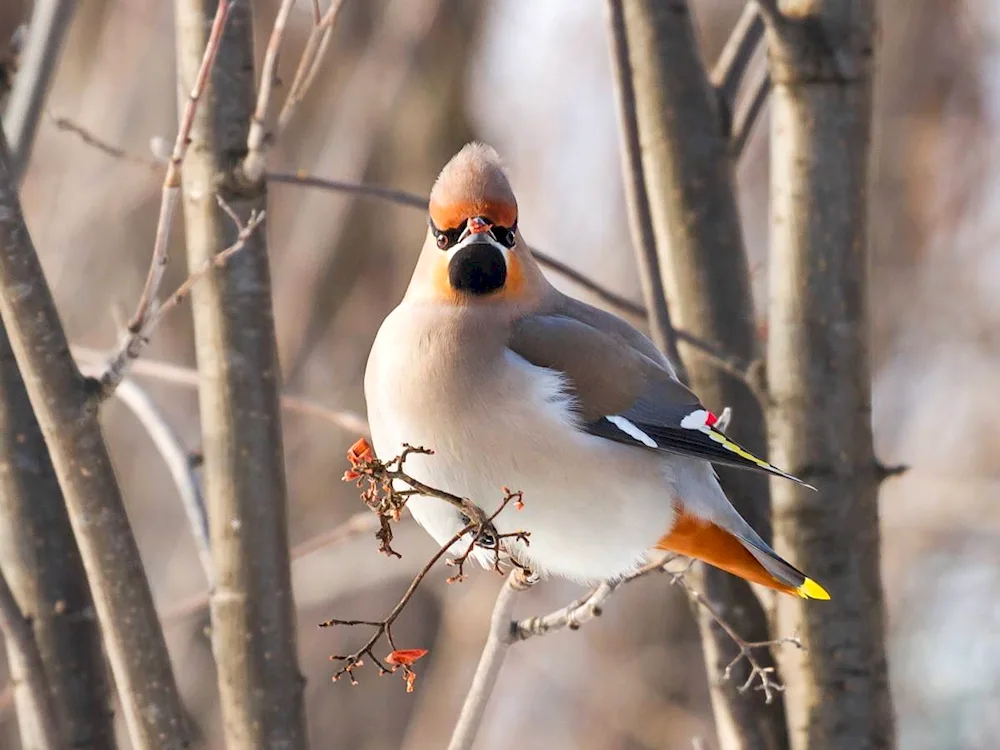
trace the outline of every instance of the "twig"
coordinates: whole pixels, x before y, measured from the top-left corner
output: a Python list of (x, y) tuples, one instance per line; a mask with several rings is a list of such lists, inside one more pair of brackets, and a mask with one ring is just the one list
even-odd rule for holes
[(220, 0), (196, 77), (184, 108), (163, 183), (160, 209), (149, 272), (136, 310), (129, 323), (127, 331), (101, 379), (101, 396), (107, 399), (124, 376), (129, 361), (138, 357), (148, 331), (150, 318), (155, 312), (158, 292), (164, 275), (168, 258), (168, 246), (173, 217), (181, 190), (180, 169), (189, 145), (191, 129), (201, 97), (206, 87), (219, 50), (227, 18), (235, 0)]
[[(281, 396), (281, 406), (288, 411), (319, 418), (350, 432), (369, 435), (369, 427), (363, 415), (350, 411), (332, 409), (302, 397), (286, 394)], [(151, 378), (191, 388), (197, 388), (199, 384), (199, 377), (196, 369), (158, 360), (141, 359), (135, 361), (130, 369), (132, 375)], [(72, 346), (73, 355), (90, 363), (105, 362), (105, 353), (88, 347)]]
[[(379, 521), (379, 551), (391, 556), (401, 557), (391, 547), (392, 533), (390, 523), (398, 520), (408, 498), (415, 494), (440, 499), (460, 509), (466, 521), (465, 526), (442, 546), (417, 574), (404, 594), (389, 614), (381, 621), (333, 619), (320, 623), (320, 627), (343, 626), (369, 626), (376, 629), (364, 646), (351, 654), (330, 656), (331, 660), (343, 662), (343, 666), (331, 677), (335, 682), (346, 673), (353, 685), (357, 683), (353, 670), (363, 665), (363, 658), (367, 655), (378, 668), (380, 675), (393, 672), (397, 666), (402, 666), (408, 692), (412, 691), (416, 675), (410, 667), (411, 662), (427, 652), (420, 649), (416, 658), (411, 651), (399, 652), (391, 632), (392, 626), (432, 567), (460, 541), (469, 536), (468, 544), (464, 552), (447, 563), (457, 568), (456, 574), (448, 578), (448, 583), (456, 583), (465, 579), (464, 566), (477, 547), (488, 549), (494, 554), (493, 570), (501, 572), (501, 555), (510, 555), (508, 550), (502, 548), (504, 538), (512, 538), (527, 544), (529, 533), (521, 531), (501, 535), (494, 526), (495, 519), (513, 502), (520, 508), (522, 502), (521, 493), (504, 489), (504, 497), (495, 511), (489, 517), (471, 501), (427, 485), (413, 478), (402, 469), (406, 459), (412, 455), (433, 455), (431, 450), (405, 445), (400, 455), (387, 461), (378, 460), (366, 440), (361, 439), (347, 452), (351, 468), (344, 476), (344, 481), (355, 481), (359, 487), (368, 484), (360, 497), (374, 511)], [(374, 655), (373, 648), (384, 636), (392, 650), (386, 666)], [(406, 489), (397, 489), (396, 482), (406, 485)], [(511, 555), (510, 560), (515, 567), (519, 567)], [(412, 655), (404, 659), (403, 653)]]
[(145, 166), (153, 170), (159, 170), (162, 164), (154, 160), (147, 159), (128, 153), (123, 149), (107, 142), (80, 124), (68, 118), (48, 112), (51, 123), (57, 129), (75, 134), (87, 145), (99, 151), (112, 158)]
[(145, 429), (164, 461), (173, 479), (190, 526), (206, 578), (210, 586), (214, 580), (209, 538), (207, 513), (198, 475), (180, 439), (150, 396), (131, 379), (124, 378), (115, 392), (116, 397), (129, 408)]
[(765, 694), (765, 703), (770, 704), (773, 700), (775, 692), (782, 692), (785, 688), (783, 684), (774, 679), (776, 669), (772, 666), (762, 666), (754, 654), (754, 650), (765, 649), (785, 644), (791, 644), (800, 649), (804, 648), (798, 637), (790, 636), (766, 641), (750, 642), (743, 639), (708, 600), (705, 596), (689, 585), (682, 576), (674, 575), (671, 582), (681, 587), (689, 598), (708, 613), (712, 620), (720, 627), (739, 649), (737, 656), (728, 664), (720, 677), (722, 681), (727, 681), (731, 678), (733, 670), (742, 660), (746, 660), (751, 669), (746, 681), (736, 688), (742, 693), (750, 689), (756, 680), (760, 681), (756, 688)]
[[(353, 686), (359, 684), (353, 671), (363, 665), (363, 658), (367, 655), (379, 669), (379, 675), (396, 672), (395, 667), (387, 666), (377, 658), (372, 650), (384, 635), (392, 651), (397, 651), (391, 628), (433, 566), (448, 552), (451, 547), (465, 536), (475, 530), (475, 526), (470, 523), (458, 532), (436, 552), (418, 573), (400, 599), (388, 615), (381, 621), (332, 619), (319, 623), (319, 627), (348, 626), (369, 626), (376, 629), (363, 646), (351, 654), (345, 655), (331, 655), (329, 660), (343, 662), (344, 666), (332, 675), (331, 680), (335, 682), (346, 674)], [(403, 665), (408, 692), (412, 690), (412, 682), (416, 675), (408, 665)], [(471, 544), (466, 556), (473, 550)]]
[[(522, 504), (521, 493), (504, 488), (504, 497), (501, 504), (493, 514), (488, 516), (472, 501), (428, 485), (414, 478), (403, 469), (405, 462), (411, 455), (434, 455), (432, 450), (405, 444), (400, 455), (386, 461), (379, 460), (365, 438), (360, 438), (347, 453), (351, 468), (343, 477), (344, 481), (354, 481), (359, 488), (365, 487), (360, 497), (380, 519), (380, 529), (376, 536), (380, 542), (379, 551), (389, 556), (400, 557), (391, 547), (392, 536), (391, 523), (398, 522), (408, 499), (414, 495), (437, 498), (455, 507), (476, 530), (474, 542), (489, 540), (485, 546), (494, 548), (497, 554), (496, 570), (499, 570), (500, 541), (506, 537), (514, 537), (526, 542), (528, 535), (525, 531), (499, 535), (491, 525), (494, 520), (512, 501), (520, 508)], [(464, 579), (462, 566), (467, 555), (457, 562), (458, 572), (451, 582)], [(406, 489), (398, 489), (396, 482), (404, 484)]]
[(773, 678), (774, 668), (762, 666), (754, 654), (756, 650), (789, 643), (802, 648), (800, 641), (793, 637), (761, 642), (746, 642), (719, 614), (703, 595), (692, 588), (683, 578), (692, 561), (681, 572), (670, 572), (666, 567), (676, 559), (672, 555), (665, 559), (649, 563), (617, 580), (603, 582), (587, 594), (548, 614), (516, 621), (511, 618), (514, 593), (533, 584), (516, 570), (512, 573), (497, 598), (488, 639), (447, 750), (468, 750), (472, 746), (507, 651), (512, 644), (534, 637), (547, 635), (564, 629), (575, 630), (602, 614), (604, 605), (614, 592), (623, 586), (651, 574), (667, 572), (673, 584), (680, 586), (691, 600), (704, 609), (741, 650), (719, 677), (723, 681), (728, 681), (738, 663), (745, 658), (752, 669), (749, 678), (737, 688), (743, 693), (759, 681), (757, 688), (765, 693), (765, 701), (771, 703), (774, 693), (785, 689)]
[(275, 131), (276, 136), (282, 134), (293, 117), (296, 109), (317, 76), (331, 39), (335, 22), (343, 5), (343, 0), (333, 0), (325, 15), (319, 16), (318, 0), (314, 0), (314, 13), (315, 25), (308, 38), (290, 88), (278, 118)]
[(34, 737), (35, 741), (40, 742), (40, 750), (59, 750), (62, 746), (58, 721), (42, 660), (31, 625), (21, 612), (5, 577), (0, 570), (0, 629), (7, 643), (13, 678), (24, 683), (31, 702), (30, 709), (38, 723)]
[[(317, 552), (349, 541), (363, 534), (377, 532), (380, 528), (379, 518), (369, 511), (362, 511), (352, 516), (342, 523), (326, 531), (320, 533), (291, 548), (290, 559), (294, 561), (307, 557)], [(209, 605), (209, 591), (203, 591), (178, 602), (162, 612), (161, 619), (166, 624), (203, 612)]]
[(242, 172), (245, 179), (252, 183), (259, 181), (263, 175), (266, 165), (268, 151), (273, 141), (269, 120), (269, 113), (271, 96), (278, 77), (277, 71), (280, 48), (284, 37), (288, 19), (296, 0), (282, 0), (276, 17), (265, 53), (256, 105), (251, 121), (247, 142), (247, 154), (242, 163)]
[(367, 511), (362, 511), (355, 514), (342, 523), (327, 531), (322, 532), (291, 548), (290, 555), (292, 560), (300, 559), (322, 549), (342, 543), (347, 540), (368, 533), (374, 533), (379, 530), (380, 524), (377, 515)]
[(126, 345), (115, 352), (99, 378), (102, 398), (110, 396), (121, 383), (130, 361), (138, 358), (141, 351), (162, 319), (188, 296), (195, 284), (208, 274), (212, 269), (223, 267), (231, 257), (243, 249), (252, 235), (263, 222), (266, 215), (265, 211), (252, 213), (244, 226), (220, 196), (216, 196), (217, 200), (239, 229), (234, 242), (190, 274), (180, 286), (161, 304), (146, 316), (137, 330), (130, 322), (128, 334), (125, 338)]
[(398, 205), (427, 211), (428, 207), (427, 199), (419, 195), (401, 190), (394, 189), (345, 181), (326, 179), (303, 172), (290, 173), (276, 172), (270, 172), (266, 175), (269, 182), (295, 185), (303, 187), (311, 187), (336, 192), (347, 193), (361, 197), (368, 197), (381, 199)]
[(759, 121), (771, 90), (771, 81), (767, 65), (765, 46), (762, 41), (748, 63), (741, 85), (732, 102), (730, 132), (730, 149), (734, 163), (738, 162), (744, 151), (755, 126)]
[(747, 0), (739, 18), (711, 73), (710, 79), (717, 92), (725, 132), (732, 133), (737, 95), (749, 66), (763, 40), (765, 28), (755, 0)]
[(14, 174), (18, 183), (22, 180), (30, 157), (49, 86), (60, 57), (59, 52), (77, 6), (76, 0), (36, 0), (28, 29), (28, 35), (20, 59), (20, 67), (4, 114), (3, 125), (8, 140)]

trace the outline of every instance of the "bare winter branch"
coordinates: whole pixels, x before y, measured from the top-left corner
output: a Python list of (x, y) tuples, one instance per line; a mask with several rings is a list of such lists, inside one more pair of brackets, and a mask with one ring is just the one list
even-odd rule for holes
[(153, 311), (145, 316), (140, 328), (133, 331), (131, 322), (128, 334), (125, 338), (126, 345), (116, 351), (99, 377), (102, 399), (112, 394), (122, 381), (131, 361), (139, 357), (143, 347), (147, 344), (154, 330), (166, 315), (189, 296), (194, 285), (203, 278), (213, 269), (221, 268), (237, 253), (245, 247), (253, 234), (264, 221), (266, 212), (252, 213), (246, 223), (242, 223), (220, 197), (216, 196), (218, 202), (237, 227), (238, 231), (234, 242), (226, 248), (208, 260), (198, 269), (192, 272), (184, 282), (163, 302), (155, 307)]
[[(354, 433), (368, 434), (369, 430), (365, 416), (352, 411), (332, 409), (303, 397), (286, 394), (281, 396), (281, 405), (287, 411), (319, 418), (347, 431)], [(140, 359), (135, 361), (130, 369), (132, 375), (150, 378), (190, 388), (197, 388), (199, 383), (198, 374), (195, 369), (172, 363), (146, 359)], [(85, 347), (75, 346), (71, 348), (75, 356), (91, 365), (103, 365), (106, 359), (104, 352)]]
[(508, 649), (516, 642), (550, 634), (565, 629), (576, 630), (602, 614), (606, 602), (621, 587), (651, 574), (667, 572), (673, 584), (680, 586), (691, 601), (701, 608), (738, 648), (740, 653), (716, 676), (723, 682), (730, 681), (739, 662), (746, 661), (750, 667), (749, 676), (736, 688), (742, 693), (753, 687), (763, 692), (767, 703), (773, 700), (774, 694), (783, 690), (783, 685), (775, 679), (773, 665), (761, 663), (755, 652), (786, 644), (803, 647), (796, 637), (756, 642), (749, 642), (742, 638), (702, 594), (693, 588), (683, 577), (692, 563), (679, 572), (671, 572), (666, 568), (675, 559), (671, 556), (665, 559), (652, 562), (615, 581), (604, 581), (587, 594), (548, 614), (516, 621), (512, 616), (516, 592), (524, 590), (538, 582), (520, 569), (514, 570), (499, 593), (495, 604), (488, 636), (474, 678), (447, 750), (469, 750), (473, 745)]
[(739, 18), (711, 73), (710, 79), (717, 91), (724, 130), (731, 133), (737, 95), (753, 58), (764, 39), (764, 24), (754, 0), (747, 0)]
[(207, 512), (197, 472), (179, 437), (150, 396), (132, 380), (127, 378), (122, 380), (115, 392), (116, 397), (129, 408), (145, 429), (164, 461), (174, 481), (191, 530), (206, 579), (210, 586), (214, 580), (209, 539)]
[(265, 53), (255, 109), (251, 120), (247, 143), (247, 153), (242, 165), (243, 176), (250, 184), (260, 180), (265, 170), (268, 150), (273, 140), (270, 121), (270, 100), (278, 78), (278, 67), (279, 53), (284, 37), (289, 16), (296, 0), (282, 0), (276, 17)]
[(124, 376), (129, 362), (137, 357), (149, 332), (149, 321), (156, 311), (158, 293), (166, 269), (169, 240), (173, 219), (181, 188), (180, 170), (190, 141), (190, 135), (200, 101), (206, 87), (219, 50), (227, 19), (235, 0), (220, 0), (193, 84), (184, 106), (176, 138), (163, 182), (161, 202), (151, 262), (145, 285), (136, 310), (129, 322), (127, 331), (101, 379), (103, 399), (110, 395)]
[[(391, 523), (398, 521), (407, 500), (414, 494), (441, 499), (461, 510), (468, 523), (439, 549), (421, 569), (390, 613), (380, 621), (345, 619), (332, 619), (320, 623), (320, 627), (343, 626), (365, 626), (374, 628), (374, 632), (362, 647), (350, 654), (329, 657), (344, 664), (331, 678), (335, 681), (346, 674), (353, 685), (358, 683), (353, 671), (362, 666), (364, 658), (369, 658), (379, 669), (379, 674), (393, 673), (401, 665), (408, 692), (412, 690), (416, 676), (408, 662), (392, 657), (400, 653), (392, 634), (392, 627), (434, 565), (461, 541), (468, 543), (463, 553), (447, 561), (458, 571), (447, 579), (450, 584), (460, 582), (465, 579), (464, 566), (477, 547), (490, 550), (494, 557), (493, 567), (500, 573), (502, 561), (510, 561), (504, 547), (504, 538), (515, 538), (527, 544), (529, 533), (521, 531), (508, 534), (499, 534), (493, 520), (511, 504), (521, 505), (521, 494), (504, 489), (504, 497), (496, 510), (488, 516), (472, 502), (418, 481), (404, 471), (403, 466), (407, 458), (412, 454), (432, 455), (431, 450), (406, 446), (399, 456), (384, 462), (377, 459), (365, 440), (359, 440), (347, 454), (352, 467), (344, 476), (345, 481), (355, 481), (359, 486), (368, 485), (362, 493), (362, 498), (379, 520), (379, 551), (390, 556), (400, 556), (391, 546), (392, 535)], [(372, 651), (383, 637), (393, 651), (384, 664)]]
[(9, 145), (12, 167), (18, 182), (22, 179), (29, 160), (49, 87), (60, 57), (59, 53), (77, 6), (77, 0), (36, 0), (28, 28), (28, 33), (20, 59), (20, 65), (3, 119), (3, 126)]
[(36, 742), (38, 750), (59, 750), (63, 745), (60, 729), (42, 659), (29, 621), (23, 616), (5, 577), (0, 570), (0, 631), (6, 641), (11, 670), (15, 677), (25, 685), (30, 699), (30, 708), (35, 726), (32, 739)]
[(302, 100), (317, 76), (329, 46), (336, 20), (345, 0), (333, 0), (326, 12), (319, 16), (318, 0), (314, 0), (314, 13), (315, 25), (308, 38), (290, 88), (277, 121), (277, 134), (283, 133), (293, 116), (298, 105)]

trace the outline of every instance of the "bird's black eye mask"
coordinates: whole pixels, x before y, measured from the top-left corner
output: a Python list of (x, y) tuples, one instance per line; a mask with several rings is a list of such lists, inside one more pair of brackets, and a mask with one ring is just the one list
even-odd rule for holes
[[(437, 246), (443, 250), (447, 250), (458, 242), (467, 225), (468, 219), (455, 228), (444, 230), (438, 228), (430, 217), (428, 217), (429, 226), (436, 239)], [(516, 240), (517, 221), (510, 228), (491, 224), (490, 233), (494, 239), (506, 248), (512, 248)], [(485, 219), (486, 223), (490, 223)]]

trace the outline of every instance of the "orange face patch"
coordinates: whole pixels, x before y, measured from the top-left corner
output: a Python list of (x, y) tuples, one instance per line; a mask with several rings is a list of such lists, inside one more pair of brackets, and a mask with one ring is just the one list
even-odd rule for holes
[(435, 226), (441, 230), (448, 230), (457, 228), (470, 218), (480, 216), (484, 217), (494, 225), (509, 228), (513, 226), (517, 218), (517, 210), (515, 205), (506, 201), (487, 199), (482, 199), (441, 205), (432, 202), (429, 208), (430, 216)]

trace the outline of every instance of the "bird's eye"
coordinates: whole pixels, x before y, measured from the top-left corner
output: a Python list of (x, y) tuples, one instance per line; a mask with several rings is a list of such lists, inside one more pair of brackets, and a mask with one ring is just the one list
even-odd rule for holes
[(439, 249), (444, 250), (448, 248), (451, 243), (448, 235), (443, 232), (437, 232), (435, 236), (436, 236), (436, 243)]
[(490, 231), (494, 239), (505, 247), (509, 248), (513, 248), (516, 240), (515, 237), (515, 231), (513, 228), (509, 228), (498, 226), (493, 226)]

